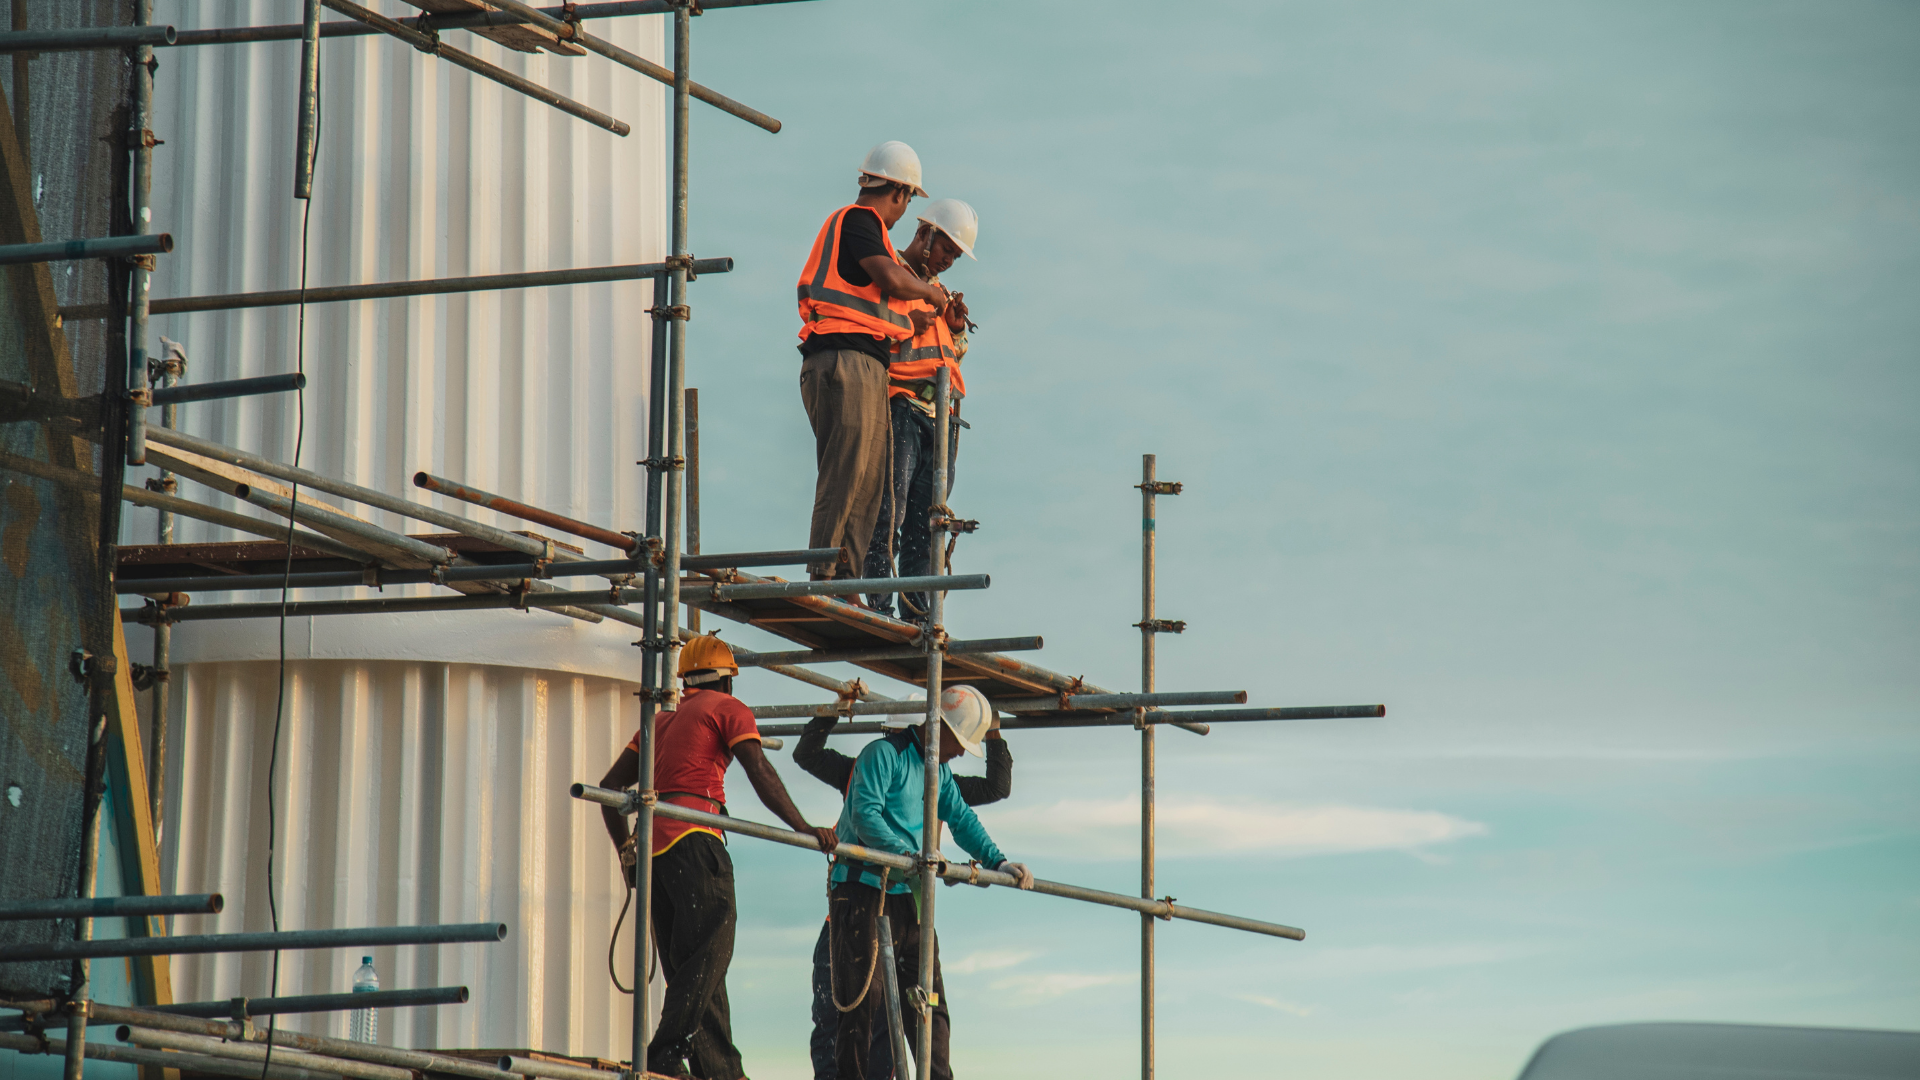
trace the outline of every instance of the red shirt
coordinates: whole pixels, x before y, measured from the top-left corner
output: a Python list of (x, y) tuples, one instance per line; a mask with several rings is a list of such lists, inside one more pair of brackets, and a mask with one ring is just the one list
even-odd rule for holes
[[(735, 697), (718, 691), (690, 688), (684, 692), (679, 710), (659, 712), (655, 718), (654, 744), (655, 758), (654, 786), (663, 802), (717, 814), (725, 801), (724, 776), (733, 759), (733, 746), (743, 741), (761, 739), (750, 709)], [(653, 820), (652, 854), (659, 855), (687, 834), (697, 831), (722, 836), (717, 830), (657, 816)], [(628, 745), (631, 750), (639, 751), (638, 731)], [(689, 793), (670, 796), (666, 792)]]

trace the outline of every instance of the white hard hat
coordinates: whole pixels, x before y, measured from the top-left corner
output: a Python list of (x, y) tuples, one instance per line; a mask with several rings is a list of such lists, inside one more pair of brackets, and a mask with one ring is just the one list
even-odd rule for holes
[(862, 186), (879, 186), (868, 182), (869, 177), (904, 184), (917, 197), (928, 197), (922, 185), (922, 172), (920, 160), (914, 150), (902, 141), (888, 141), (878, 145), (868, 152), (860, 167)]
[(944, 688), (940, 700), (942, 717), (948, 728), (952, 730), (967, 752), (976, 757), (984, 757), (983, 743), (994, 717), (994, 710), (982, 693), (971, 685), (962, 684)]
[(930, 203), (918, 219), (938, 229), (949, 237), (968, 257), (977, 259), (973, 252), (978, 230), (978, 213), (968, 204), (958, 199), (941, 199)]
[[(980, 691), (969, 685), (962, 684), (944, 688), (941, 697), (941, 713), (946, 726), (953, 731), (966, 751), (976, 757), (984, 757), (983, 742), (994, 718), (994, 709)], [(887, 714), (882, 721), (882, 727), (898, 729), (919, 726), (924, 722), (926, 716), (922, 713)], [(925, 701), (923, 695), (911, 695), (904, 700)]]

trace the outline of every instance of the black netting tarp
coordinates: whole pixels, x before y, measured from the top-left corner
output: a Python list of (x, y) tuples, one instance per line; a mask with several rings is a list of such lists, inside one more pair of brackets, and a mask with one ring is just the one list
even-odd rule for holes
[[(58, 308), (107, 302), (119, 271), (102, 260), (0, 267), (0, 902), (75, 894), (79, 878), (83, 795), (90, 715), (99, 713), (98, 657), (111, 661), (112, 598), (107, 582), (102, 519), (117, 520), (119, 476), (103, 477), (102, 431), (116, 411), (102, 407), (102, 392), (123, 379), (124, 348), (110, 320), (61, 320)], [(0, 56), (0, 90), (7, 97), (0, 141), (0, 244), (103, 236), (126, 230), (125, 167), (129, 58), (120, 51)], [(16, 30), (128, 24), (132, 7), (124, 0), (65, 0), (55, 3), (12, 1)], [(0, 996), (44, 995), (68, 969), (64, 963), (0, 965)], [(0, 945), (71, 936), (71, 923), (0, 921)], [(112, 484), (115, 499), (102, 505), (103, 484)]]

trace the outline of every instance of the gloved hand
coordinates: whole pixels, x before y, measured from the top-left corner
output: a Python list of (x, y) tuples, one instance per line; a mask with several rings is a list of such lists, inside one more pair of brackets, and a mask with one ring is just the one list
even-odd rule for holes
[(1024, 890), (1032, 890), (1034, 886), (1034, 876), (1030, 869), (1024, 864), (1010, 861), (1003, 861), (996, 869), (1000, 872), (1015, 876), (1018, 880), (1019, 887)]
[(619, 858), (623, 875), (629, 889), (637, 888), (637, 834), (630, 833), (619, 849)]

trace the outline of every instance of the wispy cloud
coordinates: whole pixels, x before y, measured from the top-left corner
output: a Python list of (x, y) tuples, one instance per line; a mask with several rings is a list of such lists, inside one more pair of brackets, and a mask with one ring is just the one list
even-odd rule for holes
[(1297, 1016), (1308, 1016), (1314, 1011), (1312, 1007), (1261, 995), (1244, 994), (1235, 996), (1240, 1000), (1259, 1005), (1278, 1011)]
[(1128, 984), (1138, 981), (1137, 973), (1057, 973), (1015, 975), (1000, 979), (991, 984), (991, 990), (1012, 993), (1028, 999), (1053, 998), (1095, 987)]
[(955, 962), (943, 964), (943, 970), (949, 974), (972, 974), (1015, 967), (1038, 954), (1030, 951), (1002, 950), (986, 950), (973, 952)]
[[(1169, 798), (1158, 806), (1159, 847), (1162, 857), (1260, 852), (1288, 856), (1381, 850), (1411, 850), (1487, 833), (1486, 825), (1442, 812), (1328, 804), (1304, 805), (1267, 802)], [(1026, 854), (1097, 858), (1131, 858), (1138, 854), (1139, 803), (1132, 798), (1107, 801), (1065, 799), (1051, 805), (997, 809), (981, 814), (1003, 847)]]

